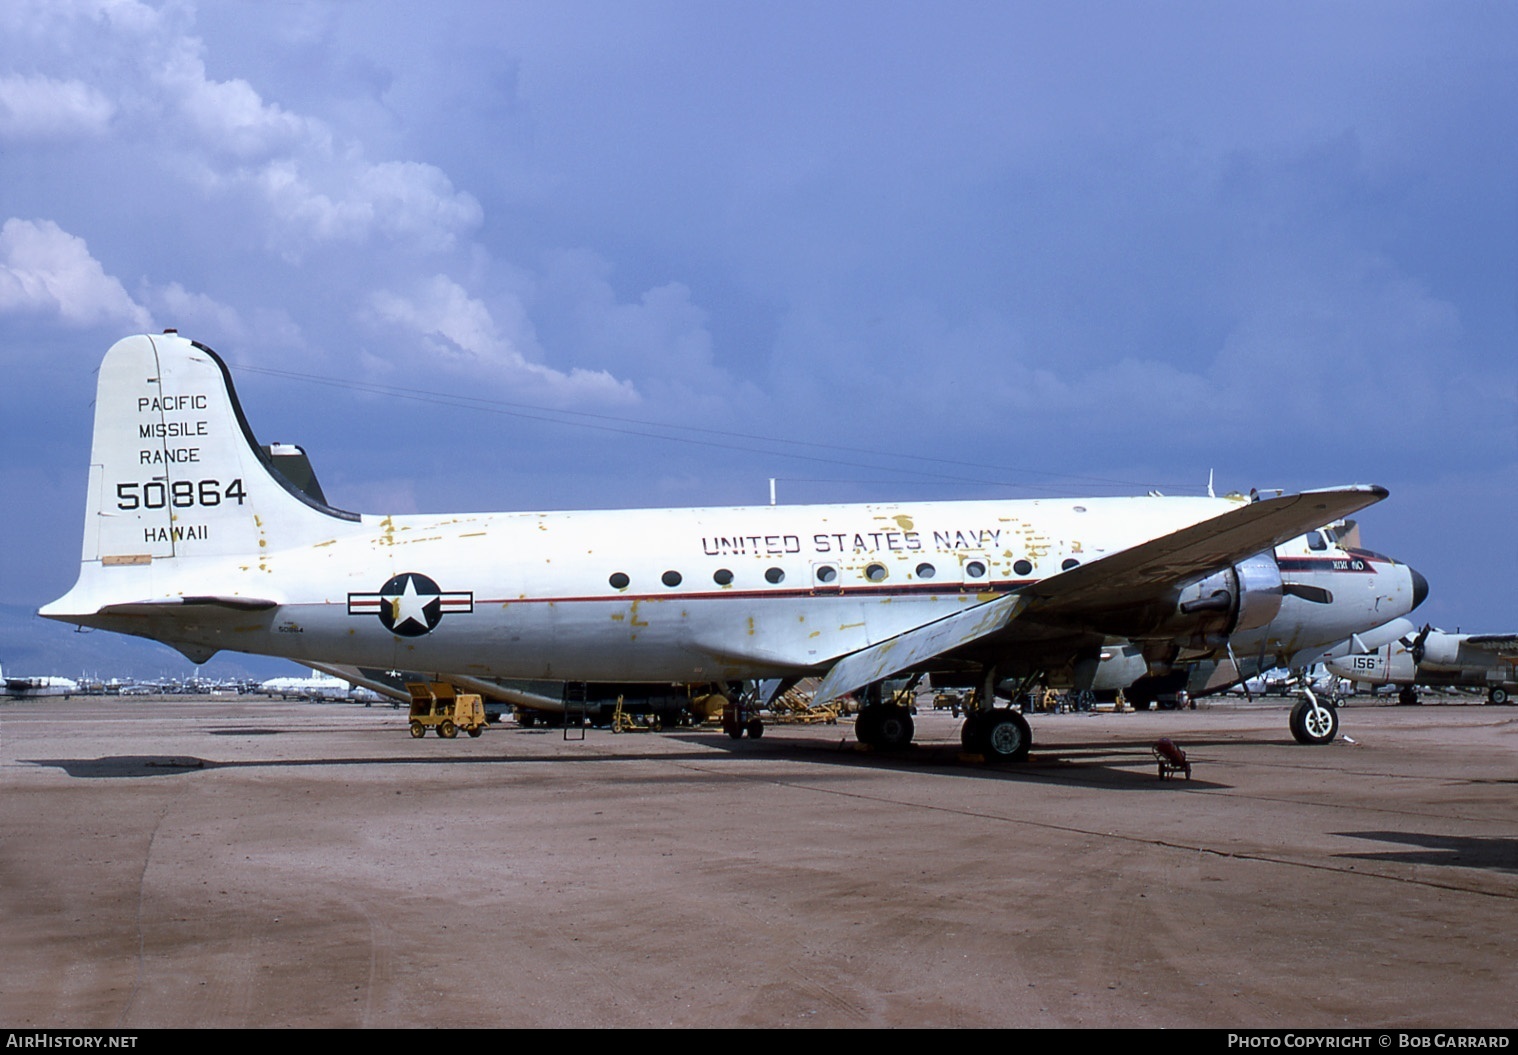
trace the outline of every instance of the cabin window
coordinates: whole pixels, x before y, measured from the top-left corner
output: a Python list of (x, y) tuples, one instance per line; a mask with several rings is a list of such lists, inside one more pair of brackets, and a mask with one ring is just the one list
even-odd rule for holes
[(1062, 570), (1067, 571), (1074, 569), (1080, 565), (1080, 561), (1074, 558), (1066, 558), (1061, 565)]
[(1025, 559), (1019, 559), (1014, 564), (1013, 569), (1016, 574), (1020, 576), (1026, 576), (1031, 574), (1033, 570), (1033, 566), (1031, 562)]
[(916, 576), (920, 579), (931, 579), (935, 577), (936, 573), (936, 568), (932, 564), (924, 562), (918, 565), (915, 570)]
[(837, 569), (831, 565), (819, 565), (816, 570), (815, 575), (818, 582), (826, 584), (834, 582), (837, 577)]
[(966, 578), (973, 579), (979, 579), (985, 577), (987, 569), (985, 563), (979, 560), (972, 560), (966, 564), (964, 569)]
[(730, 585), (733, 580), (733, 574), (731, 570), (724, 568), (716, 571), (713, 576), (713, 580), (717, 585), (724, 586)]
[(615, 589), (621, 590), (626, 588), (630, 583), (629, 576), (624, 573), (618, 572), (612, 574), (609, 578), (609, 584)]
[(772, 584), (779, 584), (784, 580), (785, 574), (783, 570), (777, 567), (771, 567), (765, 573), (765, 577), (766, 581)]
[(668, 570), (661, 577), (661, 581), (668, 587), (677, 587), (682, 581), (682, 576), (678, 571)]
[(864, 573), (866, 578), (871, 582), (880, 582), (886, 580), (888, 573), (886, 567), (879, 563), (871, 563), (865, 569)]

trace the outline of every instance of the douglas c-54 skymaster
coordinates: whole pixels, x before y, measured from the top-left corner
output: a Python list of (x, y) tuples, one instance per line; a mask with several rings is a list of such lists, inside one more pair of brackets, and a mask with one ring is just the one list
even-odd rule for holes
[[(71, 592), (41, 610), (45, 617), (160, 640), (201, 663), (223, 648), (319, 663), (573, 682), (691, 682), (824, 676), (817, 700), (863, 690), (910, 671), (974, 675), (986, 686), (1055, 669), (1091, 670), (1104, 640), (1137, 642), (1154, 672), (1225, 647), (1230, 633), (1268, 625), (1282, 606), (1283, 585), (1272, 547), (1385, 498), (1382, 488), (1360, 485), (1260, 500), (1164, 497), (362, 517), (330, 507), (275, 473), (251, 434), (224, 364), (211, 350), (171, 332), (125, 338), (108, 351), (99, 373), (81, 572)], [(993, 707), (966, 720), (966, 746), (999, 758), (1024, 758), (1031, 738), (1020, 713)], [(902, 742), (900, 716), (878, 702), (863, 714), (866, 741)], [(1427, 589), (1417, 573), (1399, 564), (1407, 608)], [(1303, 725), (1317, 740), (1331, 738), (1334, 725), (1326, 717)]]

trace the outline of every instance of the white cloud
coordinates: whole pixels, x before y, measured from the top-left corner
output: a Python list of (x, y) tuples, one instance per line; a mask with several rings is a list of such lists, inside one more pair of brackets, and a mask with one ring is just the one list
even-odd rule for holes
[(500, 297), (498, 310), (506, 315), (503, 326), (488, 307), (447, 276), (438, 275), (425, 282), (410, 297), (385, 290), (371, 297), (370, 308), (376, 322), (412, 331), (424, 340), (427, 351), (435, 358), (465, 371), (523, 389), (535, 398), (566, 402), (590, 401), (599, 405), (637, 403), (638, 393), (630, 382), (617, 380), (609, 371), (576, 368), (566, 373), (529, 360), (522, 349), (535, 349), (536, 340), (522, 303), (509, 294)]
[(91, 255), (84, 240), (63, 230), (50, 220), (32, 221), (10, 218), (0, 229), (0, 313), (25, 313), (56, 317), (69, 326), (124, 325), (139, 332), (152, 329), (152, 319), (147, 310), (134, 301), (116, 278), (109, 275)]
[(0, 77), (0, 137), (15, 139), (64, 139), (79, 135), (98, 135), (105, 131), (115, 112), (115, 106), (100, 92), (78, 80), (61, 80), (39, 75), (27, 76), (12, 74)]
[(239, 182), (254, 187), (266, 203), (278, 226), (269, 232), (269, 244), (291, 259), (312, 245), (333, 242), (363, 242), (373, 232), (434, 250), (450, 249), (458, 234), (479, 224), (483, 213), (473, 196), (455, 191), (447, 176), (433, 166), (417, 163), (390, 162), (377, 164), (309, 164), (297, 158), (280, 157), (253, 171), (209, 176), (213, 183)]
[[(127, 0), (77, 0), (73, 3), (24, 2), (0, 8), (0, 136), (36, 138), (113, 134), (139, 158), (162, 159), (172, 181), (187, 181), (221, 204), (228, 220), (262, 233), (262, 241), (289, 259), (327, 243), (365, 244), (378, 238), (400, 242), (410, 250), (445, 251), (483, 220), (478, 200), (455, 187), (441, 168), (414, 161), (372, 159), (361, 142), (336, 134), (325, 120), (269, 100), (245, 78), (217, 79), (206, 68), (204, 41), (187, 31), (193, 9), (170, 5), (161, 10)], [(250, 214), (241, 218), (224, 207), (240, 198)]]
[(215, 341), (248, 339), (248, 330), (237, 310), (206, 295), (188, 291), (178, 282), (171, 282), (165, 287), (144, 290), (139, 293), (168, 324), (188, 335), (203, 334), (208, 341), (214, 335)]
[(693, 301), (690, 288), (675, 280), (644, 290), (635, 301), (620, 299), (611, 282), (611, 267), (596, 254), (583, 250), (552, 253), (544, 278), (535, 288), (533, 308), (544, 315), (554, 336), (550, 344), (570, 350), (577, 361), (594, 364), (631, 378), (646, 396), (657, 403), (681, 406), (710, 399), (718, 392), (723, 400), (751, 402), (760, 396), (757, 391), (718, 365), (706, 312)]
[(193, 133), (205, 149), (244, 160), (308, 149), (327, 150), (330, 144), (327, 131), (320, 121), (303, 118), (266, 101), (244, 80), (217, 81), (208, 79), (202, 59), (192, 51), (171, 51), (156, 78), (166, 101), (171, 103), (185, 121), (185, 130)]

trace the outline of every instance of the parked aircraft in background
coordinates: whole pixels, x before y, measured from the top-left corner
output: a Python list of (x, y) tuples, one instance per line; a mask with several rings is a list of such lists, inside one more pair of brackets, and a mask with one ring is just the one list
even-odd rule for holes
[(1399, 701), (1405, 704), (1418, 703), (1417, 686), (1485, 690), (1490, 702), (1504, 705), (1518, 689), (1518, 634), (1481, 634), (1447, 633), (1426, 625), (1417, 632), (1407, 620), (1397, 620), (1391, 629), (1396, 630), (1396, 639), (1359, 648), (1347, 644), (1343, 651), (1327, 661), (1329, 669), (1339, 676), (1372, 686), (1390, 685), (1400, 687)]
[[(1358, 485), (1264, 499), (1160, 497), (365, 517), (333, 508), (276, 473), (250, 432), (225, 366), (212, 351), (170, 332), (126, 338), (112, 347), (100, 366), (81, 570), (73, 590), (40, 611), (48, 618), (160, 640), (200, 663), (225, 648), (316, 663), (432, 671), (441, 677), (669, 683), (824, 677), (815, 701), (855, 692), (866, 703), (855, 728), (866, 742), (900, 746), (912, 738), (910, 714), (880, 698), (879, 684), (911, 671), (969, 674), (991, 689), (1007, 678), (1090, 678), (1104, 643), (1121, 638), (1138, 647), (1152, 676), (1225, 651), (1233, 635), (1269, 628), (1290, 600), (1324, 603), (1295, 593), (1274, 548), (1386, 497), (1381, 487)], [(1025, 757), (1031, 734), (1019, 712), (993, 707), (969, 716), (962, 735), (967, 748), (1001, 758)], [(1427, 586), (1409, 567), (1382, 558), (1366, 564), (1357, 580), (1400, 616), (1420, 600)], [(1300, 724), (1314, 743), (1332, 739), (1338, 719), (1315, 700)]]
[(263, 695), (278, 696), (282, 699), (292, 699), (374, 702), (380, 698), (378, 693), (322, 670), (314, 666), (309, 677), (286, 676), (262, 681), (256, 691)]
[(80, 686), (76, 680), (57, 676), (19, 676), (4, 675), (0, 669), (0, 681), (3, 681), (3, 695), (10, 697), (70, 696), (80, 692)]

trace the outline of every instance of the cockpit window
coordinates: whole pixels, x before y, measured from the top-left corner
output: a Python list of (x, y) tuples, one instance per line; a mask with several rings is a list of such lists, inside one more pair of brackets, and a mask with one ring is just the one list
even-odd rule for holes
[(1306, 536), (1309, 548), (1315, 551), (1323, 551), (1327, 549), (1327, 544), (1319, 531), (1309, 531)]

